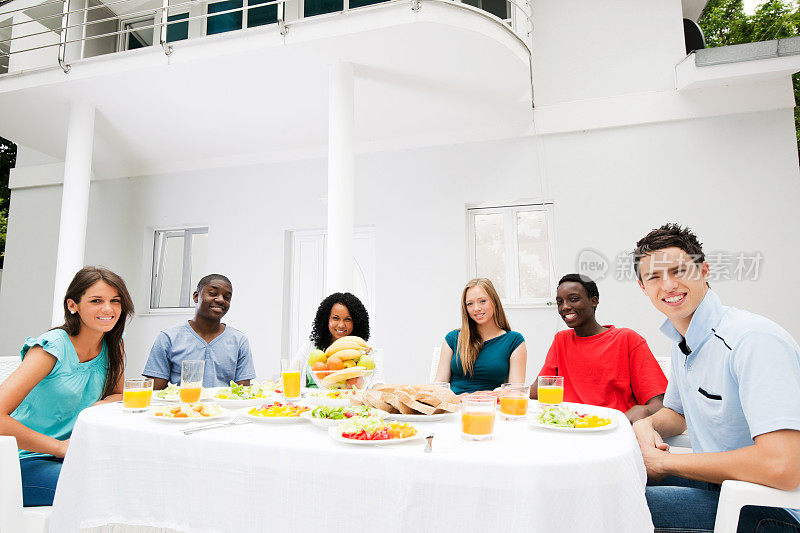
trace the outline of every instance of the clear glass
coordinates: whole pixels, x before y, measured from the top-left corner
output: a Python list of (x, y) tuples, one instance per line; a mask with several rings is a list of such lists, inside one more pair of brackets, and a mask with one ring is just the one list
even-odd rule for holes
[(504, 418), (511, 420), (524, 418), (527, 413), (529, 397), (529, 387), (522, 383), (506, 383), (502, 385), (500, 395), (500, 411)]
[(534, 211), (521, 211), (517, 213), (518, 267), (519, 272), (520, 298), (549, 298), (551, 290), (550, 262), (547, 221), (547, 215), (545, 211), (536, 210)]
[(462, 431), (462, 437), (466, 440), (488, 440), (493, 438), (496, 404), (496, 400), (494, 396), (474, 396), (462, 401), (461, 411)]
[(474, 219), (476, 272), (477, 276), (488, 278), (492, 281), (500, 297), (505, 299), (507, 292), (504, 221), (504, 215), (500, 213), (491, 213), (489, 214), (475, 214)]
[(184, 256), (184, 235), (173, 235), (165, 234), (164, 254), (159, 259), (158, 265), (164, 264), (162, 271), (163, 275), (161, 286), (159, 305), (160, 308), (180, 307), (182, 303), (180, 301)]
[(540, 376), (538, 379), (538, 403), (546, 405), (557, 405), (563, 403), (564, 387), (564, 378), (561, 376)]
[(439, 388), (450, 390), (451, 386), (450, 382), (433, 382), (432, 385)]
[(145, 411), (149, 408), (153, 391), (153, 379), (147, 378), (141, 379), (128, 379), (124, 381), (123, 396), (123, 409), (128, 412), (140, 412)]
[(281, 358), (281, 369), (284, 395), (286, 398), (291, 400), (300, 398), (301, 394), (301, 372), (299, 366), (296, 362), (294, 364), (289, 358)]
[(202, 389), (205, 361), (201, 360), (184, 360), (181, 365), (181, 373), (180, 400), (185, 403), (194, 403), (200, 401)]

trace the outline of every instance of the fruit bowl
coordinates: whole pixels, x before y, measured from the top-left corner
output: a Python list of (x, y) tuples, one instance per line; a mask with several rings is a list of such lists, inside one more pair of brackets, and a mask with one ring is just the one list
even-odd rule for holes
[(355, 388), (361, 390), (365, 389), (370, 385), (373, 376), (374, 370), (359, 366), (333, 371), (327, 370), (313, 371), (308, 366), (308, 371), (318, 388), (323, 390), (338, 389), (350, 389)]

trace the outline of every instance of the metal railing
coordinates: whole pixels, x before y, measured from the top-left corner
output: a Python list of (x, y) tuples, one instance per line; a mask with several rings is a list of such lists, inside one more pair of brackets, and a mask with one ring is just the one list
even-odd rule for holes
[[(269, 0), (263, 3), (251, 4), (243, 0), (241, 6), (209, 13), (205, 6), (217, 3), (198, 0), (187, 0), (169, 4), (171, 0), (162, 0), (161, 5), (117, 15), (110, 7), (115, 6), (123, 7), (135, 0), (111, 0), (91, 6), (85, 0), (82, 8), (71, 8), (71, 0), (48, 0), (35, 6), (4, 10), (0, 6), (0, 75), (11, 72), (51, 66), (54, 58), (65, 73), (70, 71), (68, 51), (74, 60), (117, 52), (124, 52), (129, 34), (151, 30), (153, 34), (153, 45), (159, 44), (167, 56), (173, 53), (172, 42), (185, 39), (169, 39), (168, 28), (172, 25), (186, 25), (187, 39), (206, 37), (206, 28), (201, 28), (199, 36), (191, 31), (193, 21), (210, 19), (231, 14), (243, 13), (238, 27), (217, 32), (242, 31), (258, 26), (275, 24), (280, 35), (285, 36), (290, 28), (286, 20), (287, 2), (297, 5), (298, 0)], [(506, 0), (508, 17), (502, 18), (457, 0), (437, 0), (482, 12), (489, 17), (509, 26), (529, 49), (532, 24), (530, 0)], [(29, 64), (15, 65), (14, 58), (57, 47), (57, 53), (42, 64)], [(274, 5), (277, 12), (274, 22), (262, 22), (256, 25), (249, 25), (249, 12)], [(366, 6), (350, 8), (350, 0), (342, 0), (342, 8), (307, 17), (300, 14), (290, 22), (356, 9), (366, 9), (389, 3), (397, 5), (397, 1), (381, 0)], [(86, 43), (103, 39), (113, 40), (113, 51), (86, 54)], [(419, 11), (426, 0), (410, 0), (412, 11)], [(99, 9), (106, 9), (110, 14), (103, 14), (95, 20), (90, 20), (90, 14)], [(49, 6), (52, 12), (38, 17), (28, 15)], [(116, 30), (109, 31), (101, 26), (116, 23)], [(131, 22), (149, 22), (152, 15), (152, 23), (132, 27)], [(86, 34), (90, 28), (99, 28), (100, 33), (93, 35)], [(170, 14), (187, 16), (169, 21)], [(61, 6), (60, 12), (54, 12), (57, 5)], [(80, 49), (77, 53), (70, 45)]]

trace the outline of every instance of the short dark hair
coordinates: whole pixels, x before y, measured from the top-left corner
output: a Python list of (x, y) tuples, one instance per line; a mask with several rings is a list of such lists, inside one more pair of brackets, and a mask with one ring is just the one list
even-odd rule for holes
[(368, 312), (360, 300), (354, 295), (348, 292), (342, 293), (338, 292), (330, 295), (323, 300), (318, 307), (309, 338), (316, 347), (325, 350), (334, 342), (328, 326), (332, 307), (338, 303), (345, 306), (350, 314), (353, 324), (353, 330), (351, 335), (360, 337), (366, 341), (369, 337), (370, 333)]
[(589, 298), (595, 297), (599, 297), (599, 291), (595, 282), (587, 276), (581, 274), (573, 273), (562, 276), (558, 283), (559, 286), (566, 282), (575, 282), (581, 284), (586, 291)]
[(220, 280), (228, 283), (232, 289), (232, 284), (229, 278), (223, 275), (219, 274), (210, 274), (201, 278), (198, 282), (196, 289), (197, 292), (201, 292), (203, 287), (209, 283), (216, 280)]
[(637, 278), (641, 279), (639, 265), (641, 258), (656, 251), (674, 247), (681, 249), (692, 258), (693, 262), (700, 266), (705, 261), (705, 257), (702, 246), (697, 237), (688, 227), (683, 227), (676, 223), (667, 223), (658, 228), (651, 231), (644, 237), (638, 241), (633, 252), (634, 267)]

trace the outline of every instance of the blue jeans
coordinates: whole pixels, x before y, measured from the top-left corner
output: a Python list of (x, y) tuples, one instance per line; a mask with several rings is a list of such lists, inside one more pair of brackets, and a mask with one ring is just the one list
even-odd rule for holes
[[(691, 480), (672, 476), (657, 483), (649, 484), (646, 488), (646, 498), (652, 517), (656, 533), (713, 533), (720, 490), (720, 485)], [(789, 512), (780, 508), (745, 506), (741, 510), (737, 533), (800, 533), (800, 525)]]
[(56, 487), (63, 460), (50, 456), (46, 457), (36, 457), (20, 459), (21, 476), (22, 480), (23, 506), (27, 507), (34, 506), (52, 506)]

